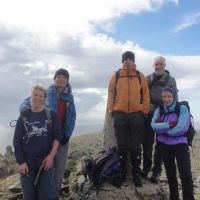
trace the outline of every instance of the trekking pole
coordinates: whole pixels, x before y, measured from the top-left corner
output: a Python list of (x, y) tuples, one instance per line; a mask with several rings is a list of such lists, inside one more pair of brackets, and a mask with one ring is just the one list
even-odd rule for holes
[(39, 178), (40, 175), (43, 168), (43, 164), (42, 163), (37, 173), (36, 177), (34, 181), (34, 184), (32, 185), (36, 186), (38, 182)]

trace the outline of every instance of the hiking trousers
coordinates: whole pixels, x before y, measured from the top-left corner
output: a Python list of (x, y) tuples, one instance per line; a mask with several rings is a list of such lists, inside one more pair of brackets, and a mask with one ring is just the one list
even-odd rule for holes
[(126, 152), (130, 152), (131, 157), (132, 171), (133, 175), (141, 173), (140, 172), (141, 152), (142, 137), (144, 124), (144, 114), (141, 112), (128, 113), (120, 112), (114, 112), (113, 116), (114, 118), (114, 128), (117, 141), (117, 149), (120, 154), (124, 154)]
[(38, 171), (42, 163), (42, 160), (38, 158), (37, 158), (29, 157), (31, 158), (27, 158), (26, 162), (28, 166), (29, 170), (29, 173), (27, 174), (20, 174), (20, 178), (22, 189), (23, 195), (23, 199), (26, 200), (55, 200), (56, 196), (56, 189), (54, 175), (54, 169), (52, 168), (47, 171), (41, 170), (41, 172), (36, 186), (34, 186), (34, 182), (36, 178), (37, 174)]
[(152, 114), (149, 114), (147, 118), (145, 118), (144, 125), (144, 129), (142, 145), (143, 151), (143, 169), (145, 172), (149, 172), (151, 170), (152, 164), (152, 158), (153, 146), (155, 138), (155, 133), (152, 128), (151, 126)]
[(179, 172), (182, 185), (183, 200), (194, 200), (193, 189), (193, 183), (191, 171), (191, 165), (189, 149), (188, 145), (186, 144), (167, 145), (163, 143), (161, 143), (161, 151), (166, 171), (169, 186), (170, 194), (170, 200), (179, 200), (178, 181), (177, 182), (176, 169), (176, 162), (177, 164), (178, 170)]
[(64, 145), (60, 145), (58, 149), (58, 151), (56, 155), (54, 160), (55, 176), (56, 189), (57, 197), (59, 197), (60, 190), (62, 185), (62, 183), (64, 176), (67, 160), (68, 149), (69, 147), (69, 141), (68, 143)]

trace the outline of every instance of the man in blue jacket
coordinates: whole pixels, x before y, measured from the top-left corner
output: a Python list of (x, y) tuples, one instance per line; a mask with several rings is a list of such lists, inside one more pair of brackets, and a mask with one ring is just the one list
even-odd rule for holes
[[(60, 191), (65, 170), (65, 168), (67, 160), (67, 156), (69, 144), (69, 140), (73, 132), (75, 124), (76, 116), (75, 106), (73, 97), (70, 84), (69, 83), (69, 75), (68, 71), (62, 68), (57, 70), (54, 76), (54, 84), (53, 84), (48, 88), (47, 93), (47, 99), (46, 106), (50, 108), (51, 110), (56, 111), (61, 125), (62, 133), (62, 138), (60, 142), (60, 146), (54, 160), (55, 174), (55, 179), (57, 191), (57, 196), (59, 196)], [(30, 101), (28, 97), (21, 105), (20, 108), (20, 112), (30, 108)]]

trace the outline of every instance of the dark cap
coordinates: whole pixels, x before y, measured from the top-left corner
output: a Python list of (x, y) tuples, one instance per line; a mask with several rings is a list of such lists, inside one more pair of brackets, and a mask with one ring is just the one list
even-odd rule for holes
[(134, 64), (135, 62), (135, 57), (134, 53), (130, 51), (127, 51), (123, 53), (122, 56), (122, 64), (126, 59), (130, 58), (129, 59), (133, 60)]
[(55, 81), (56, 76), (60, 75), (64, 75), (67, 79), (68, 81), (69, 79), (69, 75), (68, 71), (62, 68), (58, 69), (55, 73), (54, 78)]

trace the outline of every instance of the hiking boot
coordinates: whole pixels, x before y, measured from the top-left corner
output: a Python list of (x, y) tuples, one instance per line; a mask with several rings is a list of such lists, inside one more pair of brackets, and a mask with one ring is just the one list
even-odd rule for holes
[(133, 177), (133, 181), (136, 187), (142, 187), (142, 183), (141, 178), (139, 174), (135, 174)]
[(151, 179), (150, 177), (150, 182), (155, 183), (157, 183), (158, 184), (160, 180), (160, 175), (158, 174), (152, 174)]
[(149, 170), (141, 170), (140, 173), (141, 177), (146, 178), (148, 177)]

